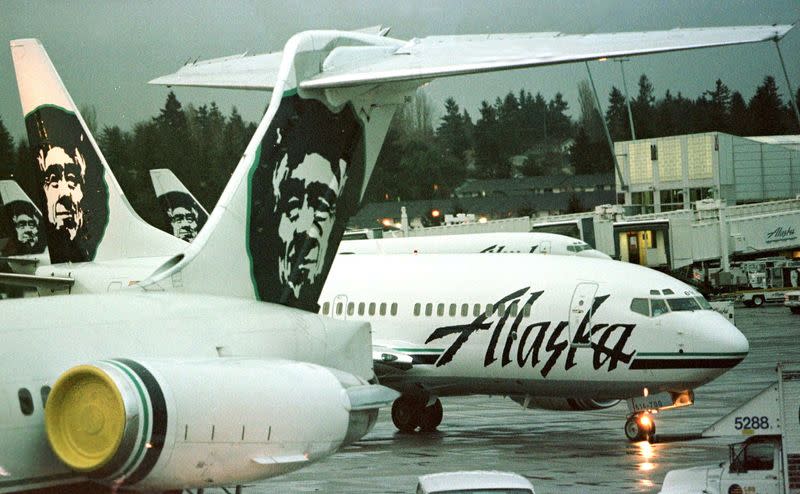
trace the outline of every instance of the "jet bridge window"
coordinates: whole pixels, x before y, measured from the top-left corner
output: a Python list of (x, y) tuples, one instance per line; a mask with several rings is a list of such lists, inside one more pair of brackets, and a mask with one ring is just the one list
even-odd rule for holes
[(27, 388), (20, 388), (18, 391), (18, 397), (21, 411), (24, 415), (28, 416), (32, 415), (34, 409), (34, 405), (31, 393)]
[(692, 311), (701, 310), (700, 306), (694, 298), (690, 297), (684, 298), (672, 298), (666, 299), (671, 311), (677, 312), (678, 311)]
[(325, 302), (322, 307), (322, 313), (323, 315), (327, 315), (329, 314), (330, 306), (330, 302)]

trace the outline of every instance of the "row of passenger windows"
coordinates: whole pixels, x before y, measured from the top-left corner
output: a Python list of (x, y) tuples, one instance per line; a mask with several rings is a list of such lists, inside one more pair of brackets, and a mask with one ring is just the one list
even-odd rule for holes
[[(478, 303), (472, 304), (464, 303), (460, 304), (452, 303), (448, 304), (444, 303), (418, 303), (414, 303), (413, 316), (424, 316), (428, 317), (435, 316), (442, 317), (446, 315), (452, 317), (459, 315), (463, 317), (477, 317), (482, 314), (489, 316), (495, 313), (502, 314), (506, 313), (506, 304), (482, 304)], [(332, 306), (331, 302), (324, 302), (322, 308), (322, 314), (339, 316), (345, 313), (349, 316), (357, 315), (361, 316), (365, 315), (396, 316), (398, 312), (398, 304), (394, 302), (390, 304), (383, 302), (379, 303), (373, 302), (368, 303), (364, 302), (354, 303), (334, 302)], [(516, 317), (519, 312), (519, 302), (515, 301), (508, 307), (510, 317)], [(530, 317), (531, 305), (525, 304), (522, 309), (525, 317)]]
[[(28, 416), (32, 415), (35, 409), (33, 397), (30, 391), (26, 388), (20, 388), (18, 391), (18, 397), (20, 409), (23, 415)], [(42, 407), (44, 408), (51, 390), (51, 387), (46, 385), (41, 387), (40, 392)]]
[(701, 296), (673, 298), (661, 299), (634, 298), (631, 303), (630, 308), (633, 312), (641, 314), (650, 317), (656, 317), (669, 312), (704, 310), (710, 310), (712, 306)]

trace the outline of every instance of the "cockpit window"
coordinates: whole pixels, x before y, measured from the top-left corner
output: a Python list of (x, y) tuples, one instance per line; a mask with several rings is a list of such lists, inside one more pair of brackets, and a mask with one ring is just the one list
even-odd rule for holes
[(686, 297), (684, 298), (672, 298), (666, 299), (669, 306), (672, 311), (689, 311), (702, 310), (699, 304), (693, 297)]
[(669, 312), (666, 302), (662, 299), (651, 299), (651, 308), (653, 317), (659, 316), (668, 312)]
[(670, 289), (665, 289), (661, 292), (665, 295), (673, 295), (674, 293), (674, 291)]
[(645, 316), (650, 316), (649, 303), (648, 299), (642, 298), (634, 298), (631, 303), (630, 307), (631, 311), (641, 314)]
[(699, 295), (694, 297), (695, 299), (703, 310), (712, 310), (712, 308), (710, 304), (703, 296)]

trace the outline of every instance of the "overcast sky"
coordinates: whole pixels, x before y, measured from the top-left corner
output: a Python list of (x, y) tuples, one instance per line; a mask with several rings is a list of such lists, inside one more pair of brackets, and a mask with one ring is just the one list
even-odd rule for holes
[[(145, 84), (149, 79), (175, 71), (188, 59), (204, 59), (244, 52), (257, 53), (280, 50), (287, 39), (297, 31), (320, 28), (353, 29), (379, 24), (392, 27), (391, 36), (403, 39), (430, 35), (549, 31), (588, 33), (733, 25), (791, 23), (800, 19), (799, 0), (651, 0), (545, 1), (525, 0), (442, 1), (438, 0), (236, 1), (203, 0), (179, 2), (161, 1), (56, 1), (0, 0), (0, 36), (6, 44), (11, 39), (33, 37), (40, 38), (77, 104), (94, 105), (100, 125), (118, 125), (127, 130), (135, 123), (158, 113), (169, 89)], [(637, 57), (624, 65), (630, 91), (635, 94), (637, 77), (644, 72), (650, 77), (659, 98), (667, 88), (693, 98), (713, 86), (717, 77), (749, 99), (766, 74), (775, 75), (785, 100), (788, 95), (773, 42), (762, 44)], [(480, 103), (522, 88), (549, 98), (561, 90), (577, 117), (577, 81), (587, 78), (584, 64), (574, 64), (433, 81), (426, 90), (440, 112), (444, 99), (451, 95), (476, 118)], [(226, 115), (235, 104), (246, 120), (257, 120), (266, 105), (268, 93), (176, 88), (175, 92), (182, 104), (217, 102)], [(9, 48), (0, 49), (0, 115), (16, 140), (25, 133)], [(796, 28), (780, 44), (795, 90), (800, 82), (800, 28)], [(612, 84), (621, 87), (619, 63), (594, 63), (592, 69), (604, 106)]]

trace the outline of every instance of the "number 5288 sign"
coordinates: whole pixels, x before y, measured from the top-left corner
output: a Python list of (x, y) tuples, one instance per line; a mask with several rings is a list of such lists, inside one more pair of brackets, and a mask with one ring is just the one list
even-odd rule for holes
[(737, 430), (762, 430), (769, 429), (771, 425), (768, 416), (736, 416), (734, 419), (734, 428)]

